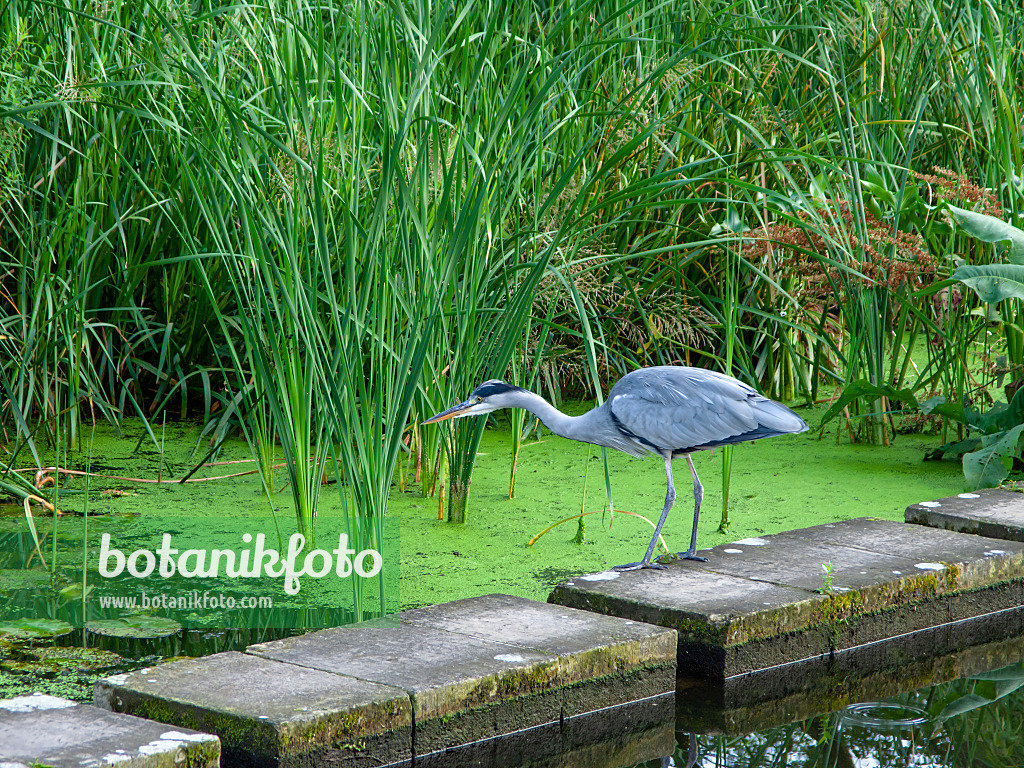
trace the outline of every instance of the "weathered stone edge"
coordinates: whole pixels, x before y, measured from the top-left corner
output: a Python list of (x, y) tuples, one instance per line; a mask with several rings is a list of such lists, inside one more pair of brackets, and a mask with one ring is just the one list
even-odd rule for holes
[[(554, 657), (556, 668), (551, 680), (557, 688), (635, 669), (675, 664), (677, 640), (675, 629), (652, 624), (653, 631), (647, 636), (618, 639), (613, 635), (607, 638), (606, 644), (587, 649), (560, 653), (545, 647), (507, 641), (500, 641), (504, 645)], [(429, 624), (403, 619), (406, 623), (418, 626), (425, 626), (435, 630), (448, 632), (452, 631)]]
[[(105, 678), (94, 683), (94, 703), (101, 708), (133, 715), (155, 721), (217, 734), (227, 750), (239, 750), (267, 761), (305, 753), (321, 748), (360, 749), (360, 743), (411, 729), (411, 717), (405, 722), (400, 722), (402, 713), (411, 707), (407, 698), (372, 704), (354, 713), (323, 713), (298, 721), (278, 724), (228, 712), (210, 709), (188, 702), (131, 689)], [(389, 708), (397, 700), (400, 706)]]
[[(135, 754), (121, 748), (115, 756), (108, 755), (104, 760), (115, 759), (120, 762), (129, 762), (134, 766), (143, 764), (151, 768), (218, 768), (223, 750), (221, 740), (214, 734), (200, 733), (184, 738), (185, 734), (175, 734), (163, 733), (158, 741), (152, 740), (147, 744), (132, 747)], [(99, 765), (100, 759), (96, 758), (88, 759), (84, 754), (77, 752), (74, 744), (52, 745), (52, 751), (36, 754), (32, 760), (5, 759), (0, 754), (0, 765), (11, 768), (46, 768), (51, 760), (56, 759), (63, 764), (70, 758), (76, 763)], [(112, 716), (109, 710), (80, 702), (64, 699), (70, 709), (100, 710), (106, 718)], [(115, 713), (117, 717), (133, 718), (129, 713)], [(159, 724), (136, 718), (147, 726), (154, 726)], [(53, 726), (51, 722), (38, 724)], [(117, 746), (124, 747), (128, 745), (123, 742)], [(46, 709), (36, 711), (46, 714)], [(152, 748), (145, 752), (141, 751), (147, 747)], [(114, 763), (104, 762), (104, 766)]]
[(415, 724), (414, 749), (417, 757), (512, 732), (559, 722), (564, 718), (577, 716), (674, 692), (676, 677), (674, 659), (672, 664), (631, 669), (620, 673), (537, 690), (527, 695), (491, 701), (474, 706), (450, 711), (443, 715), (419, 714)]
[[(744, 615), (705, 615), (672, 608), (662, 608), (630, 599), (564, 585), (557, 585), (548, 598), (549, 602), (609, 615), (629, 618), (676, 630), (680, 644), (690, 642), (729, 648), (790, 633), (829, 627), (840, 621), (929, 602), (941, 597), (984, 590), (1024, 579), (1024, 552), (1004, 554), (966, 563), (942, 563), (946, 568), (905, 575), (891, 581), (842, 592), (823, 594), (802, 590), (808, 595), (805, 600)], [(803, 588), (782, 584), (793, 589)]]
[(918, 524), (928, 527), (948, 530), (1008, 541), (1024, 542), (1024, 527), (1017, 527), (994, 521), (961, 516), (919, 506), (915, 504), (907, 507), (904, 516), (907, 523)]
[[(680, 667), (711, 678), (726, 678), (765, 668), (766, 658), (776, 664), (780, 661), (800, 661), (849, 649), (936, 626), (936, 621), (942, 624), (979, 618), (1024, 604), (1024, 579), (978, 589), (944, 594), (932, 600), (913, 604), (907, 603), (880, 611), (837, 618), (830, 623), (726, 647), (690, 642), (680, 642)], [(900, 623), (900, 632), (894, 635), (883, 628), (890, 622)]]
[(645, 638), (640, 642), (631, 642), (564, 655), (511, 670), (504, 670), (482, 677), (413, 694), (415, 717), (420, 720), (449, 717), (468, 712), (587, 684), (602, 684), (648, 670), (676, 668), (676, 633), (670, 630)]
[(94, 683), (93, 700), (95, 705), (108, 710), (132, 715), (163, 723), (185, 727), (218, 735), (224, 748), (229, 749), (245, 743), (246, 751), (266, 758), (276, 758), (278, 754), (276, 729), (271, 724), (199, 707), (190, 703), (162, 697), (127, 688), (107, 678), (101, 678)]

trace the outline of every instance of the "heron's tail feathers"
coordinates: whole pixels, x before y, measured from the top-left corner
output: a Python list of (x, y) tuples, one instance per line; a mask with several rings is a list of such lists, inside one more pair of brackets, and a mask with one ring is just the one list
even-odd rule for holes
[(772, 400), (759, 398), (753, 405), (754, 412), (759, 424), (759, 432), (763, 431), (765, 436), (784, 434), (798, 434), (806, 431), (810, 428), (803, 419), (788, 407)]

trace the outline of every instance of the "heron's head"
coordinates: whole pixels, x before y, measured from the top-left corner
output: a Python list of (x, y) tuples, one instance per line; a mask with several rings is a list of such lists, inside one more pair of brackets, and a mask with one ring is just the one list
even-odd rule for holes
[(433, 416), (422, 423), (426, 424), (434, 423), (450, 419), (489, 413), (502, 408), (513, 407), (519, 404), (519, 395), (528, 391), (496, 379), (487, 381), (475, 388), (466, 400)]

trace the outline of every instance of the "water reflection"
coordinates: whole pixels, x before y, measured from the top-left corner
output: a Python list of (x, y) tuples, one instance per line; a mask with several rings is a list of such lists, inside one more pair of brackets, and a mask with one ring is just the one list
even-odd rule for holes
[[(813, 768), (1015, 768), (1024, 767), (1024, 725), (1019, 714), (1024, 710), (1024, 663), (1018, 662), (1001, 668), (903, 693), (883, 701), (853, 703), (836, 711), (741, 735), (677, 730), (677, 746), (672, 756), (640, 764), (647, 768), (678, 766), (713, 768), (774, 768), (779, 765)], [(1024, 654), (1024, 638), (1017, 638), (1015, 645)], [(685, 726), (688, 711), (684, 706), (680, 723)]]

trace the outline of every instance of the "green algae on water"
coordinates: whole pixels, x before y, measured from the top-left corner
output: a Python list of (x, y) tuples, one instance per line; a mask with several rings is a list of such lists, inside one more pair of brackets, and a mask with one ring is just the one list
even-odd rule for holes
[[(437, 498), (424, 498), (419, 487), (408, 485), (404, 493), (393, 485), (388, 512), (401, 520), (401, 606), (412, 607), (496, 592), (543, 600), (559, 581), (639, 559), (649, 540), (653, 527), (638, 517), (607, 514), (604, 484), (592, 480), (602, 472), (600, 451), (549, 434), (521, 445), (515, 499), (508, 499), (512, 438), (506, 426), (486, 430), (472, 481), (468, 522), (455, 526), (437, 520)], [(816, 431), (739, 445), (735, 451), (730, 498), (731, 527), (725, 535), (718, 532), (721, 504), (721, 463), (717, 454), (702, 451), (693, 458), (705, 488), (698, 547), (863, 516), (902, 520), (906, 505), (959, 493), (965, 489), (959, 462), (923, 462), (924, 454), (941, 442), (938, 436), (897, 435), (891, 447), (852, 445), (835, 437), (838, 421), (828, 425), (820, 441)], [(276, 516), (284, 532), (295, 526), (288, 493), (265, 497), (258, 474), (200, 483), (131, 484), (124, 481), (93, 479), (89, 484), (91, 512), (104, 513), (101, 525), (114, 525), (126, 516)], [(106, 474), (156, 478), (162, 462), (164, 478), (183, 477), (204, 454), (194, 450), (201, 431), (197, 424), (168, 424), (166, 448), (160, 453), (150, 446), (134, 451), (142, 429), (128, 420), (121, 440), (98, 429), (92, 451), (94, 468)], [(665, 483), (662, 463), (608, 451), (614, 507), (656, 520), (664, 501)], [(663, 534), (673, 551), (686, 549), (692, 520), (692, 487), (687, 472), (676, 472), (677, 498)], [(585, 542), (574, 542), (578, 528), (574, 521), (554, 528), (530, 547), (526, 543), (548, 525), (588, 511)], [(217, 459), (243, 461), (252, 456), (243, 441), (237, 439), (226, 442)], [(255, 467), (244, 463), (202, 468), (194, 477), (222, 475)], [(328, 515), (340, 508), (336, 489), (324, 489), (321, 512)], [(24, 528), (23, 517), (0, 520), (2, 531)], [(82, 479), (65, 479), (62, 484), (71, 489), (85, 489)], [(809, 423), (817, 423), (821, 408), (802, 412)], [(39, 516), (36, 522), (45, 533), (50, 518)], [(82, 497), (68, 496), (69, 509)], [(60, 524), (79, 525), (72, 516)], [(584, 482), (589, 461), (590, 483)]]

